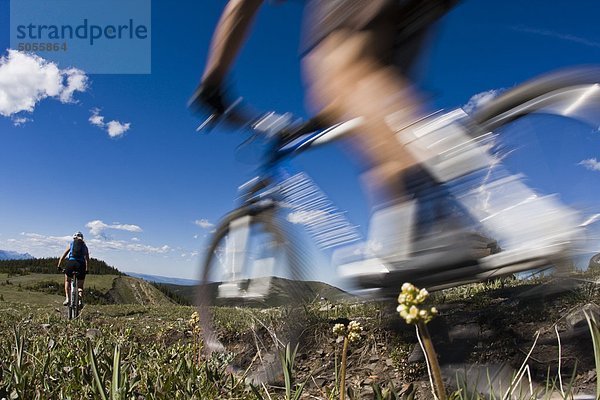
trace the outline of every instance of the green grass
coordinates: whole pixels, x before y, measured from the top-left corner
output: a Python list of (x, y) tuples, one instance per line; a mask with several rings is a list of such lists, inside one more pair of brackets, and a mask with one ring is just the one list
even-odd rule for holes
[[(122, 295), (134, 299), (144, 293), (146, 302), (133, 304), (86, 305), (77, 321), (66, 321), (63, 307), (57, 306), (63, 297), (27, 290), (26, 287), (56, 279), (61, 283), (61, 275), (31, 275), (9, 278), (14, 284), (0, 286), (4, 300), (0, 303), (0, 398), (39, 399), (228, 399), (283, 398), (286, 389), (260, 388), (258, 395), (238, 377), (226, 373), (226, 358), (198, 358), (202, 343), (195, 336), (188, 321), (195, 308), (171, 304), (145, 286), (135, 286), (136, 280), (121, 278), (116, 286), (123, 285)], [(305, 314), (303, 334), (309, 339), (309, 346), (300, 349), (296, 359), (299, 382), (308, 381), (303, 394), (323, 398), (335, 385), (334, 350), (337, 346), (331, 334), (331, 322), (338, 318), (358, 319), (364, 327), (366, 337), (350, 356), (349, 383), (356, 389), (358, 379), (365, 378), (367, 367), (392, 361), (395, 374), (402, 376), (402, 383), (425, 382), (423, 366), (406, 365), (406, 359), (412, 346), (406, 339), (415, 331), (401, 326), (394, 309), (396, 304), (393, 298), (390, 302), (357, 304), (316, 301), (302, 309)], [(521, 318), (537, 330), (559, 320), (559, 314), (580, 300), (578, 296), (566, 296), (562, 300), (550, 298), (542, 302), (547, 308), (534, 313), (525, 299), (510, 301), (515, 288), (526, 288), (527, 282), (497, 281), (443, 292), (435, 295), (435, 306), (445, 304), (452, 323), (463, 312), (477, 313), (467, 322), (479, 324), (482, 331), (499, 325), (501, 334), (507, 323)], [(280, 324), (288, 317), (275, 308), (266, 310), (217, 307), (215, 316), (222, 333), (230, 339), (239, 341), (257, 320), (269, 326)], [(398, 384), (381, 378), (373, 385), (390, 393), (399, 391)], [(479, 364), (476, 358), (493, 350), (497, 345), (492, 339), (482, 338), (483, 353), (472, 355), (474, 365)], [(328, 379), (317, 392), (310, 375), (325, 366), (317, 379)], [(107, 290), (112, 288), (109, 277), (89, 276), (98, 279), (97, 284)], [(465, 392), (461, 395), (455, 394), (454, 399), (481, 399)], [(527, 346), (510, 343), (516, 355)], [(595, 290), (593, 295), (585, 295), (585, 301), (600, 301)], [(422, 391), (419, 398), (430, 398), (431, 392)], [(545, 325), (539, 320), (544, 315), (550, 322)], [(380, 351), (386, 352), (389, 360), (381, 359)], [(565, 362), (569, 355), (565, 347)], [(1, 283), (7, 276), (0, 276)]]
[[(54, 281), (60, 283), (64, 283), (64, 275), (60, 274), (32, 274), (8, 277), (8, 274), (0, 274), (0, 285), (8, 281), (15, 285), (21, 284), (23, 287), (41, 281)], [(112, 287), (114, 279), (117, 278), (117, 275), (96, 275), (88, 274), (85, 281), (86, 286), (93, 287), (101, 291), (108, 291)]]
[[(137, 304), (168, 305), (174, 303), (151, 284), (142, 280), (125, 276), (111, 275), (98, 275), (88, 274), (85, 281), (86, 294), (83, 299), (89, 304), (107, 304), (111, 303), (126, 304), (130, 303)], [(33, 305), (48, 305), (52, 307), (60, 307), (64, 299), (64, 274), (44, 274), (32, 273), (24, 275), (16, 275), (0, 274), (0, 301), (17, 302)]]
[[(27, 305), (4, 302), (0, 309), (4, 318), (0, 322), (0, 369), (0, 398), (39, 399), (82, 399), (86, 398), (133, 399), (143, 394), (143, 399), (187, 399), (218, 398), (220, 389), (229, 385), (229, 380), (220, 382), (221, 366), (216, 366), (218, 374), (209, 375), (203, 367), (194, 362), (196, 351), (185, 316), (190, 317), (190, 308), (172, 307), (168, 310), (138, 306), (109, 306), (115, 317), (107, 316), (107, 306), (86, 306), (80, 320), (68, 322), (48, 308), (37, 308)], [(243, 394), (246, 390), (243, 385), (231, 392)], [(127, 322), (133, 315), (136, 322)]]
[[(12, 276), (9, 277), (8, 274), (0, 274), (0, 301), (17, 302), (35, 305), (41, 305), (60, 306), (64, 298), (64, 275), (58, 274), (32, 274)], [(94, 290), (100, 293), (106, 293), (112, 288), (116, 275), (87, 275), (85, 283), (86, 288)]]

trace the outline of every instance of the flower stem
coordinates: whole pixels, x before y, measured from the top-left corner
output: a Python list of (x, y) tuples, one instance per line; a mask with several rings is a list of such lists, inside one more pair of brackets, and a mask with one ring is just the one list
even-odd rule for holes
[(346, 393), (345, 384), (346, 369), (347, 357), (347, 353), (349, 342), (348, 336), (344, 336), (341, 365), (340, 378), (340, 400), (345, 400), (345, 391)]
[(445, 400), (447, 399), (440, 368), (436, 352), (434, 348), (433, 343), (426, 325), (423, 321), (418, 321), (418, 329), (421, 336), (426, 357), (430, 365), (432, 375), (434, 384), (434, 389), (439, 400)]

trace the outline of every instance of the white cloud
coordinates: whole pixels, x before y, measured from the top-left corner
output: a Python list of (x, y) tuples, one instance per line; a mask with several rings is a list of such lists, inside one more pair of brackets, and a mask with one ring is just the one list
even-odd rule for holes
[(121, 136), (130, 129), (131, 125), (130, 123), (124, 123), (114, 120), (109, 121), (108, 123), (104, 122), (104, 116), (100, 115), (100, 108), (95, 108), (90, 110), (92, 114), (88, 120), (91, 124), (105, 130), (109, 135), (112, 138), (120, 137)]
[(118, 137), (122, 135), (127, 131), (130, 129), (130, 123), (122, 123), (118, 121), (113, 120), (107, 123), (107, 131), (110, 137)]
[(38, 102), (46, 98), (55, 98), (64, 103), (74, 103), (73, 95), (76, 91), (83, 92), (87, 89), (88, 79), (84, 72), (74, 68), (62, 70), (54, 63), (46, 60), (36, 55), (25, 53), (15, 50), (8, 50), (8, 55), (0, 57), (0, 115), (10, 117), (19, 112), (33, 112)]
[(589, 159), (583, 160), (577, 164), (583, 166), (587, 169), (593, 171), (600, 171), (600, 160), (599, 162), (596, 158), (593, 158)]
[(13, 123), (13, 125), (17, 127), (25, 124), (26, 123), (31, 121), (31, 119), (26, 117), (18, 116), (13, 115), (11, 119)]
[[(22, 232), (19, 239), (9, 239), (5, 242), (10, 243), (12, 248), (24, 251), (34, 251), (31, 249), (40, 249), (46, 254), (62, 254), (66, 247), (72, 240), (72, 236), (50, 236), (34, 233), (28, 233)], [(86, 239), (86, 241), (91, 252), (96, 252), (108, 250), (133, 252), (151, 254), (164, 254), (172, 251), (171, 247), (167, 245), (157, 246), (146, 245), (135, 242), (120, 240), (105, 240), (98, 238)]]
[(139, 226), (130, 224), (122, 224), (116, 223), (109, 225), (100, 220), (95, 220), (89, 222), (85, 225), (89, 230), (92, 235), (97, 236), (102, 235), (105, 230), (110, 229), (115, 230), (119, 230), (131, 232), (141, 232), (143, 231)]
[(10, 239), (7, 241), (19, 245), (19, 249), (43, 248), (52, 250), (52, 252), (62, 252), (66, 246), (72, 239), (71, 235), (65, 236), (48, 236), (35, 233), (30, 233), (22, 232), (20, 235), (21, 239)]
[(91, 124), (102, 128), (105, 126), (104, 120), (104, 116), (99, 115), (101, 109), (95, 108), (89, 111), (93, 112), (91, 117), (90, 115), (89, 121)]
[(164, 254), (170, 252), (171, 250), (170, 246), (166, 245), (160, 246), (156, 246), (144, 245), (140, 243), (120, 240), (103, 240), (98, 238), (94, 238), (87, 241), (90, 251), (104, 251), (108, 250), (117, 251), (135, 252), (149, 254)]
[(73, 98), (73, 94), (77, 91), (84, 92), (87, 88), (88, 79), (84, 72), (75, 68), (71, 68), (63, 71), (63, 74), (66, 78), (66, 86), (61, 92), (59, 98), (61, 102), (66, 103), (71, 103), (75, 102)]
[(498, 90), (494, 89), (487, 91), (476, 94), (471, 97), (467, 103), (467, 104), (462, 107), (466, 113), (470, 113), (480, 107), (484, 105), (497, 96), (502, 90)]
[(208, 220), (206, 219), (199, 219), (194, 221), (194, 224), (204, 229), (209, 229), (215, 226), (215, 225)]

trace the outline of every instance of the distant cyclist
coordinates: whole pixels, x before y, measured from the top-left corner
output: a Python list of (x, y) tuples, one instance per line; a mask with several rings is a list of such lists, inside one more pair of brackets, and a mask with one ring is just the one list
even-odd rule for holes
[(68, 246), (58, 262), (57, 268), (60, 268), (62, 261), (66, 259), (65, 270), (65, 294), (66, 298), (62, 305), (68, 305), (70, 294), (70, 283), (74, 273), (77, 272), (78, 283), (79, 299), (83, 299), (83, 290), (85, 278), (88, 271), (89, 259), (89, 252), (82, 233), (78, 231), (73, 236), (73, 241)]

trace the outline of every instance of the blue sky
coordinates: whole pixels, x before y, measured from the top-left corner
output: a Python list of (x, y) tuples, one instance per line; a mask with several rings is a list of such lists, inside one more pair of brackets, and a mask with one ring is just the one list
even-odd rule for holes
[[(194, 131), (200, 119), (190, 114), (184, 105), (198, 81), (213, 28), (225, 2), (212, 0), (151, 1), (151, 74), (91, 74), (74, 65), (31, 63), (32, 56), (10, 51), (9, 11), (11, 0), (0, 0), (0, 154), (0, 249), (27, 252), (38, 257), (59, 256), (75, 230), (85, 233), (91, 255), (125, 271), (189, 278), (196, 277), (206, 238), (219, 218), (234, 206), (236, 187), (254, 175), (249, 154), (235, 155), (243, 135), (220, 129), (204, 136)], [(600, 4), (595, 1), (508, 1), (466, 0), (448, 15), (441, 25), (420, 69), (421, 87), (429, 94), (431, 109), (461, 107), (475, 94), (508, 88), (544, 72), (567, 66), (600, 63), (600, 31), (597, 27)], [(525, 172), (533, 186), (545, 193), (560, 193), (565, 202), (584, 209), (585, 216), (600, 212), (600, 132), (595, 128), (552, 120), (539, 121), (542, 130), (511, 136), (508, 143), (518, 149), (508, 162), (511, 169)], [(235, 91), (257, 107), (306, 116), (298, 56), (302, 1), (291, 1), (278, 5), (266, 4), (262, 9), (253, 34), (238, 61), (231, 80)], [(331, 146), (305, 154), (296, 160), (358, 225), (366, 227), (368, 212), (358, 185), (356, 168), (338, 147)], [(58, 89), (42, 79), (15, 78), (15, 68), (45, 77), (60, 77)]]

